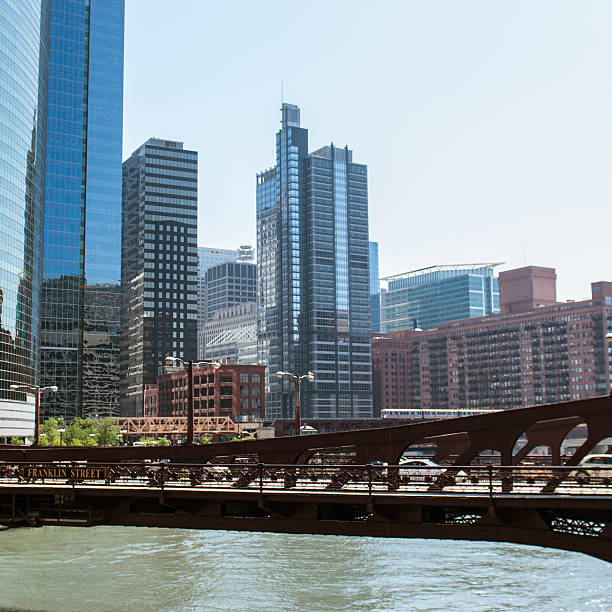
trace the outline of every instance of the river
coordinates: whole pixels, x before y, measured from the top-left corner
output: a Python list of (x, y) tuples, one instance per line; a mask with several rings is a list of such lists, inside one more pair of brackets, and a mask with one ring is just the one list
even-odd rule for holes
[(531, 612), (612, 610), (612, 565), (577, 553), (506, 544), (491, 543), (271, 534), (99, 526), (91, 528), (48, 527), (15, 529), (0, 532), (0, 610), (40, 611), (151, 610), (178, 611), (194, 610), (303, 611), (486, 611), (527, 610)]

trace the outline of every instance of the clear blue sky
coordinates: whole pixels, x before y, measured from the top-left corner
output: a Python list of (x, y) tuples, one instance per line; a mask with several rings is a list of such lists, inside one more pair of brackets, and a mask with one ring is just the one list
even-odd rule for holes
[(311, 150), (332, 142), (353, 148), (355, 160), (369, 165), (370, 238), (379, 242), (381, 276), (438, 264), (504, 261), (506, 269), (528, 264), (557, 267), (559, 299), (580, 299), (590, 294), (590, 281), (612, 280), (612, 80), (610, 76), (612, 5), (608, 0), (408, 1), (314, 0), (307, 2), (268, 1), (126, 0), (124, 158), (151, 136), (180, 140), (199, 153), (199, 245), (231, 248), (255, 241), (255, 174), (275, 163), (275, 133), (279, 127), (280, 81), (284, 81), (284, 100), (301, 106), (303, 126), (309, 129)]

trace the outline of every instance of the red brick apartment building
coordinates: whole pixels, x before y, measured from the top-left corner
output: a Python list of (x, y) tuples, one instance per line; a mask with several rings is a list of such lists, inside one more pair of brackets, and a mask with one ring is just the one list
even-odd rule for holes
[(499, 274), (501, 314), (444, 323), (428, 331), (408, 330), (374, 336), (372, 349), (373, 369), (374, 414), (387, 417), (436, 418), (585, 398), (609, 394), (612, 354), (606, 334), (612, 332), (612, 282), (592, 282), (592, 299), (578, 302), (555, 302), (554, 269), (531, 267)]
[[(226, 416), (237, 422), (244, 422), (263, 419), (265, 412), (265, 392), (264, 388), (265, 366), (236, 364), (222, 364), (216, 371), (213, 367), (194, 368), (194, 406), (195, 416)], [(188, 385), (187, 372), (182, 367), (158, 377), (158, 402), (159, 416), (185, 416), (188, 410), (187, 401)]]

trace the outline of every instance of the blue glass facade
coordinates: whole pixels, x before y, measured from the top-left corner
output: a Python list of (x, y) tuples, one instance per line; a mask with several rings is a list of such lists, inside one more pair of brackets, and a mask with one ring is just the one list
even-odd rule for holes
[(42, 230), (45, 164), (48, 40), (49, 17), (47, 1), (37, 0), (21, 0), (17, 3), (0, 2), (0, 400), (24, 400), (24, 394), (8, 390), (11, 384), (19, 383), (34, 384), (37, 380), (39, 297), (42, 263)]
[(493, 276), (493, 268), (498, 264), (476, 264), (469, 266), (441, 266), (429, 268), (387, 278), (389, 288), (381, 293), (381, 326), (385, 332), (413, 329), (417, 327), (424, 330), (434, 328), (440, 323), (499, 313), (499, 290), (498, 279)]
[(372, 415), (368, 244), (367, 167), (354, 163), (350, 149), (328, 146), (308, 154), (308, 131), (300, 127), (300, 112), (297, 106), (283, 103), (281, 129), (277, 134), (277, 166), (257, 176), (258, 342), (260, 360), (267, 365), (266, 410), (268, 418), (290, 418), (294, 413), (294, 385), (289, 379), (278, 380), (275, 373), (279, 370), (302, 374), (310, 370), (315, 374), (315, 382), (302, 386), (302, 413), (307, 418), (366, 418)]
[(58, 393), (44, 397), (43, 415), (70, 418), (82, 415), (111, 415), (119, 413), (119, 338), (121, 223), (121, 179), (124, 0), (53, 0), (50, 13), (49, 89), (47, 135), (48, 145), (46, 175), (44, 263), (41, 303), (41, 382), (58, 386)]
[(379, 270), (378, 247), (378, 242), (371, 242), (369, 244), (369, 256), (370, 278), (370, 306), (371, 328), (371, 332), (381, 332), (380, 313), (380, 289)]

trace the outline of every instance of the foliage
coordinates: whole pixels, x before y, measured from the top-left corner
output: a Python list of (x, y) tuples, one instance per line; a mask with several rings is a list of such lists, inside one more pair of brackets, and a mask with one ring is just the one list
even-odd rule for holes
[(240, 433), (242, 434), (238, 434), (230, 440), (230, 442), (243, 441), (252, 441), (256, 439), (251, 435), (246, 433)]
[(117, 446), (119, 442), (120, 429), (116, 422), (112, 417), (109, 417), (100, 421), (96, 433), (96, 444), (99, 446)]
[[(51, 418), (40, 425), (40, 445), (45, 446), (57, 446), (61, 444), (65, 446), (119, 446), (119, 428), (111, 417), (102, 420), (77, 418), (69, 426), (61, 419)], [(59, 429), (66, 430), (60, 435)], [(33, 440), (32, 435), (28, 439)]]
[(203, 445), (210, 444), (212, 443), (212, 439), (209, 437), (207, 437), (203, 436), (202, 438), (201, 436), (199, 443)]
[(16, 437), (12, 437), (10, 441), (10, 444), (19, 445), (24, 445), (24, 441), (20, 438)]
[(142, 446), (148, 447), (159, 446), (170, 446), (170, 441), (165, 437), (141, 437), (139, 440)]

